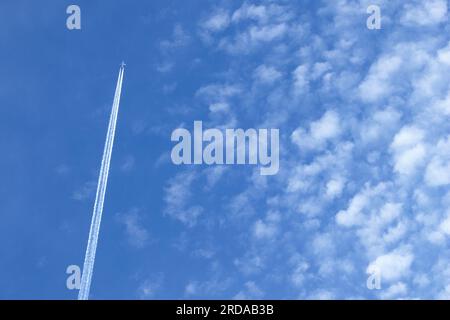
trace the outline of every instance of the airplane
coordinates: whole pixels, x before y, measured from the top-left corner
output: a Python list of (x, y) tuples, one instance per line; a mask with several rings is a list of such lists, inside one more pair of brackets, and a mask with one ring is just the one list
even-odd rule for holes
[(122, 61), (121, 66), (121, 68), (124, 68), (126, 65), (124, 61)]

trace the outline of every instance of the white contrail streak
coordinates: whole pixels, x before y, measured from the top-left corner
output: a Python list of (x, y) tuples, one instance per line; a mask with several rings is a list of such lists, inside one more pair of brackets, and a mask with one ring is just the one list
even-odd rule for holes
[(91, 224), (85, 257), (81, 282), (78, 300), (87, 300), (89, 296), (90, 286), (92, 277), (98, 239), (102, 215), (104, 201), (109, 171), (111, 157), (113, 146), (120, 101), (124, 69), (124, 65), (123, 63), (120, 69), (111, 113), (109, 123), (101, 166)]

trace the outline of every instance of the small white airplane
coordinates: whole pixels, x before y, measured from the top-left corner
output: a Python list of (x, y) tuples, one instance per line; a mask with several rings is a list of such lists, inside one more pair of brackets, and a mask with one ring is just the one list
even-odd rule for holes
[(126, 65), (124, 61), (122, 61), (121, 66), (121, 68), (124, 68)]

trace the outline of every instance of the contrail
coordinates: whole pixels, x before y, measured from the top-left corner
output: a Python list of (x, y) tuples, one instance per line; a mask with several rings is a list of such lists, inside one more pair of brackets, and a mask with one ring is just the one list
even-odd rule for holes
[(98, 183), (94, 207), (85, 257), (81, 282), (78, 300), (87, 300), (89, 296), (90, 286), (92, 277), (98, 239), (103, 209), (105, 195), (113, 146), (120, 101), (124, 69), (125, 64), (123, 62), (120, 69), (111, 113), (109, 123), (101, 166)]

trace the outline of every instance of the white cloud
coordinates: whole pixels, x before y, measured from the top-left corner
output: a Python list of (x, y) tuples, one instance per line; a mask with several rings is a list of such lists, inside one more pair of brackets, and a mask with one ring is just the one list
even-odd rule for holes
[(196, 176), (194, 171), (186, 171), (178, 174), (170, 180), (165, 188), (165, 193), (164, 200), (166, 204), (165, 213), (166, 214), (182, 222), (186, 225), (190, 227), (194, 226), (197, 222), (197, 220), (203, 211), (203, 207), (196, 205), (189, 205), (189, 201), (192, 194), (192, 185), (196, 178)]
[(264, 65), (260, 65), (255, 71), (254, 73), (254, 77), (261, 82), (266, 83), (272, 83), (276, 81), (281, 78), (282, 74), (276, 69), (273, 67)]
[(143, 281), (139, 286), (137, 291), (139, 299), (150, 299), (154, 298), (156, 294), (160, 291), (164, 280), (164, 276), (162, 274), (158, 274), (156, 275), (151, 277)]
[(308, 295), (308, 299), (315, 300), (332, 300), (336, 299), (336, 297), (334, 293), (328, 290), (321, 289), (323, 290), (318, 290), (314, 292), (309, 296)]
[(390, 223), (401, 215), (402, 205), (401, 203), (393, 203), (389, 202), (385, 204), (384, 204), (380, 211), (379, 216), (379, 222), (382, 224)]
[(224, 38), (219, 41), (219, 48), (223, 49), (232, 54), (236, 54), (247, 53), (253, 50), (259, 46), (268, 43), (278, 40), (280, 40), (287, 34), (289, 30), (288, 26), (284, 23), (279, 23), (277, 24), (271, 24), (259, 26), (251, 26), (243, 32), (238, 34), (233, 38)]
[(277, 24), (260, 27), (256, 27), (256, 26), (250, 28), (248, 33), (250, 38), (251, 43), (252, 42), (269, 42), (282, 36), (288, 31), (287, 25), (283, 23), (281, 24)]
[(386, 143), (385, 139), (390, 139), (393, 132), (398, 128), (398, 124), (401, 118), (401, 114), (395, 109), (389, 106), (388, 108), (377, 111), (369, 115), (367, 121), (363, 124), (364, 130), (359, 131), (362, 139), (362, 143), (366, 143), (381, 144)]
[(323, 141), (335, 138), (337, 136), (340, 134), (341, 130), (339, 123), (339, 117), (337, 113), (333, 111), (327, 111), (322, 117), (321, 119), (315, 122), (311, 123), (310, 130), (311, 135), (314, 140)]
[(314, 237), (311, 244), (311, 248), (314, 254), (321, 257), (325, 256), (329, 256), (330, 254), (334, 252), (335, 248), (334, 240), (332, 234), (328, 233), (322, 233), (314, 236)]
[(265, 224), (263, 221), (259, 220), (255, 223), (253, 230), (254, 236), (259, 239), (266, 238), (272, 238), (276, 231), (276, 229), (271, 225)]
[(300, 65), (295, 69), (293, 73), (294, 83), (294, 88), (296, 95), (308, 93), (309, 89), (309, 81), (308, 77), (309, 73), (309, 69), (307, 65)]
[(328, 181), (326, 185), (326, 195), (327, 197), (332, 199), (341, 195), (344, 188), (344, 183), (345, 183), (343, 179), (339, 177), (340, 178), (333, 179)]
[(411, 266), (414, 259), (414, 254), (410, 253), (408, 249), (398, 249), (387, 254), (379, 256), (372, 262), (368, 266), (367, 270), (372, 270), (376, 267), (381, 273), (381, 277), (383, 282), (390, 282), (395, 281), (408, 276), (411, 270)]
[(443, 22), (447, 20), (447, 0), (428, 0), (424, 2), (419, 0), (412, 4), (410, 3), (404, 5), (404, 12), (401, 18), (401, 22), (406, 25), (410, 25), (427, 26), (434, 25)]
[(166, 73), (170, 72), (173, 68), (174, 67), (174, 63), (170, 61), (166, 61), (161, 63), (156, 66), (156, 70), (161, 73)]
[(433, 151), (435, 155), (427, 166), (425, 173), (425, 181), (429, 186), (434, 187), (444, 186), (450, 184), (450, 136), (447, 136), (446, 138), (439, 140)]
[(201, 26), (205, 29), (211, 32), (216, 32), (221, 31), (227, 28), (230, 22), (230, 18), (228, 12), (222, 9), (216, 12), (202, 23)]
[(385, 290), (384, 289), (381, 293), (381, 298), (384, 299), (397, 299), (402, 297), (406, 295), (408, 291), (408, 289), (406, 284), (402, 282), (398, 282), (390, 286)]
[(448, 215), (446, 219), (443, 221), (442, 222), (439, 227), (442, 232), (447, 235), (450, 236), (450, 215)]
[(450, 184), (450, 162), (444, 162), (437, 158), (434, 158), (428, 165), (426, 169), (425, 178), (425, 182), (430, 186), (444, 186)]
[(400, 174), (409, 175), (415, 173), (418, 166), (422, 164), (426, 156), (426, 147), (423, 142), (424, 138), (424, 131), (413, 126), (404, 126), (395, 136), (390, 148), (394, 155), (394, 170)]
[(233, 13), (232, 18), (233, 22), (236, 22), (245, 19), (261, 20), (263, 21), (267, 20), (268, 16), (267, 8), (266, 7), (262, 5), (258, 6), (252, 4), (250, 5), (246, 2), (238, 9)]
[(189, 281), (185, 288), (184, 292), (187, 297), (197, 296), (201, 297), (210, 296), (215, 296), (222, 293), (228, 289), (232, 283), (231, 278), (221, 278), (218, 273), (214, 273), (210, 279), (202, 281)]
[[(219, 127), (230, 120), (255, 127), (276, 123), (282, 130), (282, 167), (278, 176), (261, 184), (270, 186), (258, 187), (245, 172), (234, 167), (229, 173), (197, 171), (193, 180), (187, 176), (176, 183), (185, 186), (170, 190), (183, 196), (172, 205), (174, 217), (190, 208), (207, 208), (209, 204), (225, 203), (224, 207), (213, 205), (214, 215), (207, 215), (208, 225), (204, 233), (216, 237), (214, 225), (232, 227), (246, 225), (235, 237), (249, 241), (242, 249), (226, 239), (227, 246), (236, 249), (233, 268), (224, 274), (240, 271), (243, 286), (234, 291), (244, 298), (247, 293), (246, 282), (253, 281), (260, 288), (277, 288), (289, 284), (295, 297), (347, 298), (372, 295), (358, 289), (365, 283), (359, 283), (365, 266), (381, 268), (383, 291), (373, 294), (390, 299), (446, 293), (445, 268), (436, 268), (437, 260), (448, 239), (450, 230), (447, 213), (450, 197), (445, 198), (449, 181), (448, 168), (450, 151), (446, 150), (444, 137), (448, 135), (447, 119), (450, 114), (450, 95), (448, 89), (450, 66), (450, 46), (438, 21), (442, 21), (442, 8), (438, 1), (426, 2), (415, 1), (403, 12), (404, 3), (383, 1), (383, 26), (394, 32), (377, 33), (375, 42), (368, 41), (364, 20), (361, 25), (361, 9), (367, 1), (345, 1), (320, 3), (320, 9), (302, 10), (296, 5), (269, 10), (273, 2), (245, 3), (227, 18), (218, 16), (216, 7), (201, 23), (214, 16), (207, 30), (211, 37), (207, 47), (214, 56), (219, 48), (222, 61), (214, 74), (214, 84), (200, 88), (195, 95), (209, 106), (210, 121)], [(186, 288), (187, 295), (198, 295), (202, 286), (194, 280)], [(202, 192), (220, 186), (219, 181), (233, 185), (222, 192)], [(425, 33), (415, 32), (412, 40), (410, 25), (428, 26)], [(302, 258), (294, 263), (285, 264), (297, 249)], [(279, 220), (273, 220), (260, 212), (278, 212)], [(310, 28), (317, 17), (325, 24), (322, 28)], [(416, 280), (416, 274), (433, 274), (426, 280)], [(412, 13), (425, 18), (424, 22), (414, 22)], [(188, 194), (191, 189), (197, 190), (201, 195)], [(318, 277), (323, 287), (316, 287)], [(372, 48), (379, 40), (383, 45)], [(369, 262), (361, 268), (364, 258)], [(232, 219), (236, 224), (227, 224)]]
[(406, 234), (408, 230), (408, 229), (407, 225), (403, 222), (399, 222), (398, 224), (394, 226), (389, 228), (383, 235), (383, 236), (382, 240), (386, 243), (393, 243), (401, 240)]
[(78, 190), (74, 191), (72, 195), (72, 199), (79, 201), (83, 201), (85, 200), (94, 198), (95, 194), (96, 186), (97, 185), (95, 181), (89, 181), (85, 183)]
[(346, 226), (353, 226), (361, 223), (364, 217), (363, 214), (363, 210), (368, 203), (369, 199), (365, 193), (361, 193), (354, 196), (349, 205), (347, 210), (343, 210), (339, 211), (336, 215), (336, 222), (341, 225)]
[(447, 65), (450, 65), (450, 42), (449, 42), (446, 47), (439, 50), (438, 49), (437, 55), (438, 53), (438, 58), (439, 62), (443, 63)]
[(223, 176), (225, 173), (227, 169), (225, 166), (216, 166), (205, 169), (203, 172), (206, 176), (206, 184), (205, 189), (208, 190), (212, 189), (220, 180)]
[(402, 58), (395, 56), (384, 56), (379, 58), (377, 62), (372, 65), (366, 78), (359, 86), (359, 93), (362, 100), (366, 102), (376, 102), (390, 95), (395, 87), (391, 82), (391, 78), (401, 69)]
[(120, 213), (116, 215), (116, 220), (125, 227), (125, 232), (127, 236), (128, 242), (133, 246), (137, 248), (142, 248), (148, 243), (149, 239), (149, 233), (142, 225), (141, 219), (142, 221), (141, 215), (139, 210), (133, 207), (129, 212), (125, 213)]
[(424, 138), (424, 131), (416, 127), (412, 126), (404, 126), (397, 134), (394, 139), (391, 145), (392, 149), (403, 149), (412, 147), (416, 146), (418, 142), (422, 142)]
[(450, 284), (447, 284), (443, 290), (441, 290), (441, 291), (437, 297), (437, 299), (444, 300), (449, 300), (450, 298)]
[(293, 285), (297, 287), (301, 287), (306, 279), (307, 272), (310, 266), (309, 265), (306, 261), (300, 260), (295, 263), (292, 273), (290, 276), (290, 280)]
[(336, 220), (337, 224), (348, 227), (360, 225), (365, 221), (367, 221), (368, 215), (368, 211), (367, 207), (371, 208), (370, 207), (371, 203), (373, 199), (386, 191), (387, 187), (385, 183), (381, 183), (374, 187), (366, 185), (364, 189), (355, 195), (353, 197), (349, 202), (348, 206), (346, 210), (340, 210), (336, 215)]
[(433, 110), (437, 111), (438, 115), (443, 115), (444, 117), (450, 115), (450, 91), (445, 98), (437, 100), (432, 106), (432, 110), (435, 111)]
[(255, 282), (251, 281), (249, 281), (245, 283), (245, 289), (237, 293), (233, 298), (233, 299), (238, 300), (261, 299), (264, 295), (264, 293)]
[(418, 145), (413, 147), (406, 150), (396, 155), (395, 164), (395, 171), (399, 173), (408, 175), (415, 172), (415, 168), (423, 162), (426, 154), (426, 148), (421, 144)]
[(327, 62), (317, 62), (319, 63), (315, 63), (312, 70), (311, 78), (314, 80), (316, 80), (326, 73), (328, 71), (331, 69), (331, 65)]
[(190, 42), (191, 38), (185, 30), (180, 24), (176, 24), (173, 29), (172, 38), (169, 40), (165, 40), (161, 41), (160, 45), (163, 50), (174, 49), (186, 46)]
[(297, 145), (301, 148), (310, 149), (321, 149), (325, 147), (327, 142), (336, 138), (341, 134), (342, 130), (339, 117), (335, 111), (330, 110), (325, 112), (322, 117), (318, 120), (311, 123), (309, 128), (309, 132), (306, 132), (303, 128), (299, 128), (294, 131), (291, 136), (291, 140)]
[(235, 24), (244, 20), (252, 20), (257, 22), (261, 24), (265, 24), (271, 21), (275, 21), (279, 22), (286, 21), (290, 20), (293, 16), (289, 11), (287, 7), (275, 4), (261, 5), (249, 4), (248, 2), (244, 2), (244, 4), (232, 14), (232, 20)]
[(214, 103), (221, 102), (226, 99), (232, 97), (236, 96), (242, 92), (242, 88), (235, 84), (212, 84), (201, 87), (196, 91), (196, 96), (212, 102)]
[(209, 108), (210, 112), (214, 113), (221, 112), (228, 112), (230, 108), (229, 104), (224, 102), (217, 102), (219, 103), (214, 103), (209, 106)]
[(277, 234), (278, 230), (278, 228), (277, 224), (280, 219), (279, 214), (275, 212), (269, 212), (265, 220), (267, 221), (264, 221), (260, 219), (255, 222), (253, 226), (253, 234), (255, 238), (260, 239), (272, 240)]

